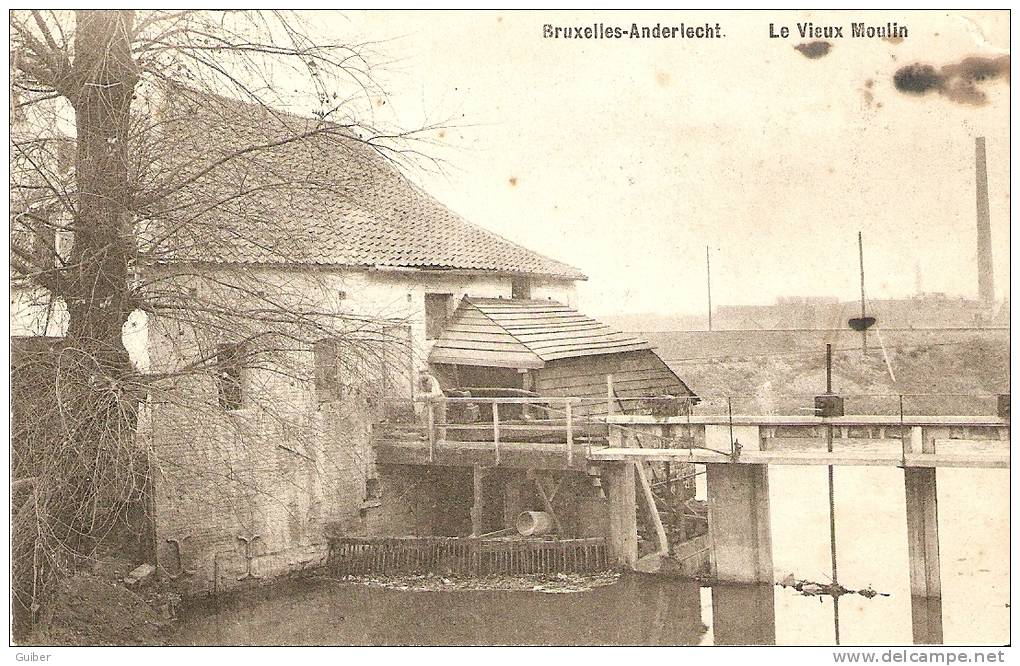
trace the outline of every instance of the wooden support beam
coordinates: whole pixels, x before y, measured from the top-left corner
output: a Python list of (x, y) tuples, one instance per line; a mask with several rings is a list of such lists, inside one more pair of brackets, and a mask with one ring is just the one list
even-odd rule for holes
[(761, 465), (707, 464), (706, 468), (709, 517), (713, 543), (715, 577), (721, 582), (773, 584), (774, 580), (767, 466)]
[(550, 516), (558, 534), (563, 535), (562, 526), (558, 518), (552, 503), (559, 486), (556, 486), (551, 492), (547, 492), (542, 482), (540, 475), (534, 474), (534, 482), (546, 511)]
[(565, 406), (566, 418), (566, 437), (567, 459), (567, 465), (568, 467), (573, 465), (573, 429), (572, 406), (570, 402), (567, 402)]
[(501, 461), (500, 450), (500, 427), (498, 403), (493, 403), (492, 406), (493, 434), (493, 442), (495, 454), (495, 464), (499, 466)]
[(656, 553), (661, 557), (666, 557), (669, 553), (669, 547), (666, 533), (657, 508), (649, 481), (644, 467), (645, 463), (636, 463), (635, 469), (648, 515), (656, 534), (658, 548)]
[(614, 412), (615, 393), (613, 387), (613, 374), (606, 374), (607, 394), (607, 416), (613, 416)]
[(485, 531), (484, 520), (484, 478), (485, 472), (481, 465), (475, 464), (473, 467), (473, 503), (471, 511), (472, 536), (478, 536)]
[(428, 442), (428, 458), (429, 462), (433, 462), (435, 457), (436, 427), (435, 429), (435, 414), (434, 403), (429, 402), (427, 406), (427, 420)]

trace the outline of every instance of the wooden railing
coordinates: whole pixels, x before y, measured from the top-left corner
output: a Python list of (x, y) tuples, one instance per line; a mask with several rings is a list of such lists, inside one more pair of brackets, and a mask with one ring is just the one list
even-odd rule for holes
[[(650, 396), (640, 400), (672, 406), (645, 410), (641, 413), (621, 413), (612, 407), (616, 399), (610, 379), (607, 383), (606, 414), (591, 415), (590, 406), (601, 399), (528, 395), (419, 398), (419, 416), (413, 421), (379, 423), (379, 440), (395, 442), (418, 442), (421, 456), (427, 442), (427, 462), (436, 463), (437, 451), (449, 442), (450, 450), (491, 449), (495, 465), (519, 463), (519, 454), (542, 455), (555, 461), (561, 449), (568, 467), (573, 467), (579, 444), (589, 460), (613, 460), (613, 455), (679, 462), (712, 462), (790, 459), (790, 464), (814, 464), (819, 455), (809, 446), (801, 453), (786, 453), (803, 447), (805, 439), (825, 441), (828, 458), (838, 457), (840, 464), (869, 464), (987, 466), (1009, 466), (1008, 442), (993, 453), (958, 459), (953, 451), (934, 459), (935, 441), (1009, 440), (1009, 416), (870, 414), (827, 417), (811, 415), (738, 414), (731, 411), (726, 397), (726, 413), (692, 413), (690, 397)], [(884, 452), (871, 454), (866, 447), (882, 440), (899, 440), (901, 451), (897, 456)]]
[[(434, 458), (437, 444), (447, 441), (449, 431), (468, 431), (491, 428), (491, 439), (494, 447), (495, 463), (499, 465), (505, 429), (512, 429), (513, 433), (546, 433), (558, 436), (562, 434), (565, 441), (565, 453), (568, 466), (573, 464), (575, 432), (574, 406), (580, 402), (579, 398), (545, 396), (541, 397), (452, 397), (425, 401), (426, 423), (430, 463)], [(487, 425), (479, 422), (463, 422), (451, 421), (448, 417), (451, 411), (450, 406), (459, 404), (488, 405), (491, 411), (491, 419)], [(520, 405), (524, 414), (537, 412), (547, 418), (531, 418), (516, 419), (511, 422), (501, 421), (500, 406)], [(557, 418), (548, 418), (552, 414)]]

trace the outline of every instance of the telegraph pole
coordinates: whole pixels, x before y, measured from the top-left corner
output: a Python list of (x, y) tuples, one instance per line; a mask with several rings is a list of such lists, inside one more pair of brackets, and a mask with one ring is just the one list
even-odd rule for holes
[(867, 352), (867, 329), (874, 325), (876, 321), (875, 317), (866, 316), (865, 285), (864, 272), (862, 232), (858, 231), (858, 238), (859, 259), (860, 277), (860, 297), (861, 313), (859, 318), (852, 318), (848, 320), (849, 326), (854, 330), (862, 333), (862, 352), (866, 358)]
[(712, 318), (712, 306), (711, 283), (710, 256), (709, 246), (706, 245), (706, 266), (707, 284), (708, 306), (708, 327), (709, 331), (713, 331)]
[[(864, 321), (866, 316), (865, 309), (865, 281), (864, 277), (863, 246), (862, 233), (860, 230), (858, 233), (859, 256), (860, 278), (860, 292), (861, 320)], [(865, 327), (862, 331), (862, 351), (865, 356), (867, 355), (867, 331)]]

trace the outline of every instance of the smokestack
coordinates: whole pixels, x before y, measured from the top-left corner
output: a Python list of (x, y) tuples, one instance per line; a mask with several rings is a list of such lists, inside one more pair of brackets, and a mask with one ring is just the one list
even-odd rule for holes
[(984, 305), (993, 305), (995, 299), (990, 227), (985, 141), (984, 137), (977, 137), (975, 144), (976, 176), (977, 247), (978, 275), (979, 298)]

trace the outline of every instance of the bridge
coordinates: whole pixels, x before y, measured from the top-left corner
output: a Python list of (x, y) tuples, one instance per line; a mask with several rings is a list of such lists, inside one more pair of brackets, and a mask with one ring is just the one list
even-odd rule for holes
[[(688, 553), (708, 552), (712, 577), (721, 582), (772, 584), (774, 580), (767, 470), (773, 465), (890, 467), (903, 469), (911, 591), (913, 599), (915, 636), (924, 642), (941, 642), (941, 585), (939, 560), (936, 475), (939, 468), (1008, 469), (1010, 464), (1010, 424), (1008, 412), (994, 416), (896, 415), (794, 416), (678, 413), (662, 416), (614, 413), (610, 402), (607, 416), (576, 419), (578, 398), (544, 396), (507, 398), (453, 398), (424, 405), (424, 424), (385, 424), (375, 432), (376, 461), (385, 464), (466, 466), (478, 469), (509, 468), (584, 473), (599, 476), (606, 492), (608, 518), (606, 535), (609, 557), (623, 568), (641, 569), (670, 551), (651, 493), (645, 464), (666, 462), (704, 465), (707, 480), (709, 533), (703, 543), (684, 544)], [(652, 519), (657, 549), (649, 556), (638, 558), (638, 506), (641, 502)], [(479, 406), (478, 417), (467, 423), (445, 415), (461, 402)]]
[[(437, 403), (427, 403), (425, 424), (381, 423), (374, 434), (378, 462), (398, 464), (469, 465), (477, 464), (529, 468), (584, 470), (590, 462), (670, 462), (704, 464), (878, 466), (909, 468), (959, 467), (984, 469), (1009, 467), (1009, 417), (993, 416), (858, 415), (854, 416), (696, 415), (662, 417), (611, 413), (604, 417), (574, 418), (574, 407), (582, 400), (568, 397), (466, 398), (444, 399), (447, 405), (468, 404), (485, 406), (490, 417), (484, 422), (439, 419)], [(542, 416), (521, 419), (520, 412), (527, 409)], [(517, 416), (500, 418), (514, 407)]]

